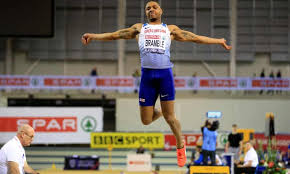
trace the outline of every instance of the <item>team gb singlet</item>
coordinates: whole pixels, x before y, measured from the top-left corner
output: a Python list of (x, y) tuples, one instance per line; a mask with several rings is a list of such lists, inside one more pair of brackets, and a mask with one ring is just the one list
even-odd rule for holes
[(157, 69), (161, 69), (172, 68), (173, 66), (172, 62), (170, 62), (170, 45), (171, 43), (170, 32), (166, 24), (155, 25), (151, 25), (147, 23), (143, 25), (141, 31), (139, 35), (139, 46), (141, 62), (141, 67), (144, 68)]

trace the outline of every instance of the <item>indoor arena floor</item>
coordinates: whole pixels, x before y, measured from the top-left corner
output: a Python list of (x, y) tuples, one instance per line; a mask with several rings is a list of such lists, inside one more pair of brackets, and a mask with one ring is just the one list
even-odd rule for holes
[[(151, 174), (154, 172), (132, 172), (117, 170), (102, 170), (98, 171), (84, 170), (70, 170), (52, 169), (48, 169), (46, 170), (40, 170), (39, 172), (42, 174)], [(185, 172), (181, 170), (182, 171), (159, 171), (158, 174), (184, 174)]]

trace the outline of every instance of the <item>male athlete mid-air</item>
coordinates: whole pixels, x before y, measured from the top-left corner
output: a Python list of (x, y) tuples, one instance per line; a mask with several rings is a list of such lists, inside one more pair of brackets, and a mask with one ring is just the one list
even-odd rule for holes
[[(148, 21), (149, 22), (144, 24), (140, 23), (135, 24), (129, 28), (123, 29), (110, 33), (95, 34), (91, 33), (85, 33), (82, 37), (82, 43), (86, 45), (90, 43), (93, 40), (98, 40), (105, 41), (121, 39), (132, 39), (137, 38), (140, 52), (142, 73), (139, 94), (139, 100), (141, 120), (144, 125), (148, 125), (163, 115), (163, 116), (170, 127), (176, 139), (177, 153), (177, 160), (178, 166), (183, 167), (186, 162), (186, 151), (185, 144), (182, 140), (181, 126), (179, 120), (176, 119), (174, 108), (175, 93), (174, 84), (174, 80), (172, 70), (173, 64), (170, 60), (170, 48), (171, 40), (175, 40), (185, 42), (192, 42), (204, 44), (219, 44), (227, 50), (231, 50), (231, 46), (228, 46), (225, 39), (218, 39), (201, 36), (195, 34), (181, 29), (175, 25), (167, 25), (161, 22), (161, 17), (163, 12), (159, 4), (155, 1), (151, 1), (146, 4), (145, 10)], [(160, 96), (161, 106), (161, 110), (154, 107), (158, 96)]]

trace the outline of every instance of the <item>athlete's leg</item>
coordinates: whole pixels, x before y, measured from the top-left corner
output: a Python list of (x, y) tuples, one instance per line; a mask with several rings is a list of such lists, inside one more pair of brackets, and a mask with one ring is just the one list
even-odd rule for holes
[(181, 126), (179, 120), (176, 119), (174, 108), (175, 93), (174, 84), (174, 80), (173, 76), (172, 69), (163, 69), (162, 72), (160, 80), (160, 96), (162, 112), (164, 117), (166, 121), (170, 127), (176, 139), (177, 153), (177, 163), (179, 167), (183, 167), (185, 165), (186, 161), (186, 148), (184, 142), (182, 141), (182, 137)]
[(140, 111), (142, 123), (145, 125), (148, 125), (162, 116), (162, 111), (161, 113), (160, 109), (154, 108), (154, 106), (140, 106)]
[(162, 114), (160, 110), (155, 108), (155, 104), (158, 97), (159, 91), (157, 82), (154, 79), (154, 71), (156, 70), (146, 69), (142, 69), (141, 82), (140, 81), (139, 99), (140, 113), (142, 122), (144, 125), (148, 125), (159, 118)]
[(179, 120), (176, 119), (176, 116), (174, 110), (174, 100), (170, 100), (172, 101), (161, 101), (161, 106), (163, 115), (166, 121), (170, 127), (176, 139), (176, 144), (177, 148), (182, 148), (184, 145), (182, 140), (182, 136), (181, 127)]

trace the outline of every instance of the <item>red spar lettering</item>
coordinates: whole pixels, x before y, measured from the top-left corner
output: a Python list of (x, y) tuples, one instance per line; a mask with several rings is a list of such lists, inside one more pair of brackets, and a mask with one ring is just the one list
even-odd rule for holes
[(29, 78), (1, 78), (0, 83), (0, 85), (16, 85), (14, 86), (27, 85), (25, 86), (29, 85), (30, 81)]
[(17, 124), (18, 126), (25, 123), (28, 124), (31, 120), (31, 124), (35, 131), (42, 132), (75, 132), (77, 129), (77, 125), (76, 118), (71, 118), (31, 118), (25, 119), (25, 118), (17, 120)]

